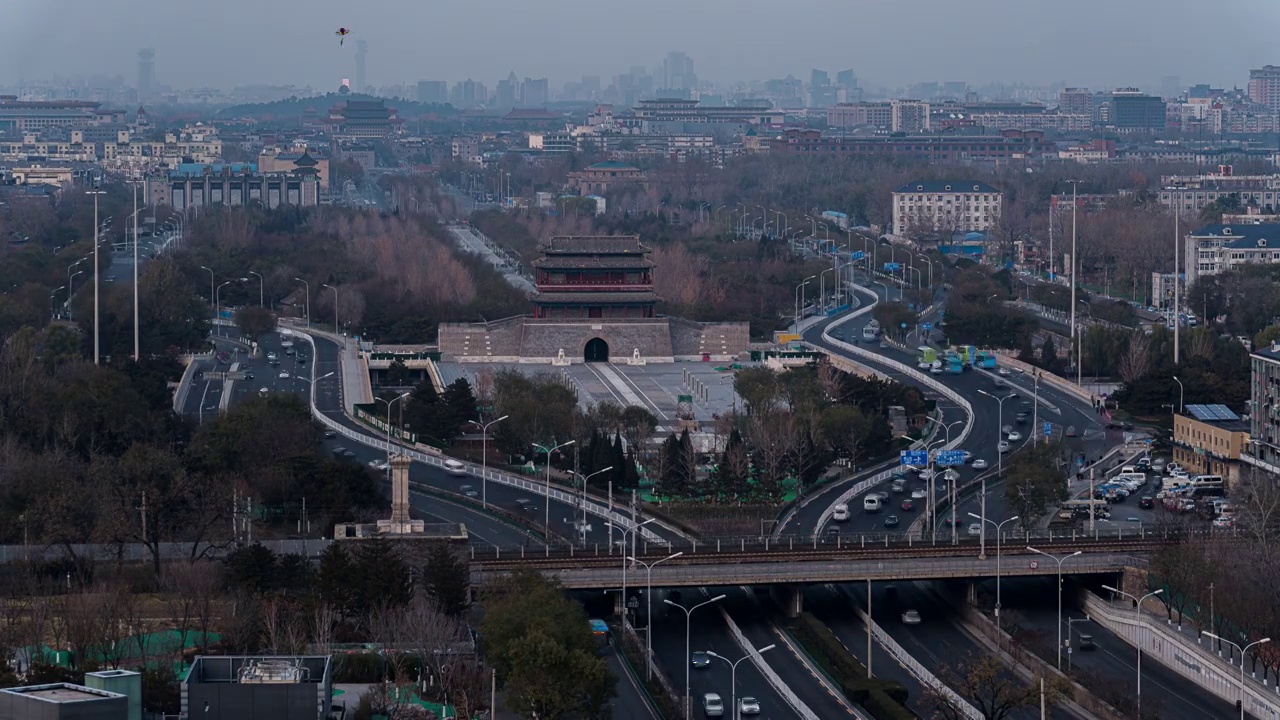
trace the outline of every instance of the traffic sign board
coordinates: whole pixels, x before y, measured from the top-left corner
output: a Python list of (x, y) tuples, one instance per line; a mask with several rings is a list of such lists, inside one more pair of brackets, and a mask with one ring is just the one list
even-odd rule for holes
[(866, 253), (862, 251), (855, 251), (851, 253), (851, 260), (855, 261), (863, 259), (866, 257)]
[(901, 268), (901, 264), (896, 262), (885, 262), (884, 265), (884, 270), (887, 272), (891, 272), (899, 270)]
[(1051, 435), (1052, 431), (1052, 423), (1046, 422), (1043, 426), (1043, 434), (1047, 437)]
[(932, 327), (932, 323), (923, 323), (921, 327), (925, 330), (931, 330), (933, 326)]
[(927, 451), (921, 450), (904, 450), (900, 452), (900, 464), (906, 466), (923, 466), (928, 464), (928, 456)]
[(962, 450), (946, 450), (938, 452), (935, 461), (937, 465), (946, 467), (962, 465), (964, 461), (964, 454)]
[(1038, 560), (1029, 560), (1029, 569), (1038, 569)]

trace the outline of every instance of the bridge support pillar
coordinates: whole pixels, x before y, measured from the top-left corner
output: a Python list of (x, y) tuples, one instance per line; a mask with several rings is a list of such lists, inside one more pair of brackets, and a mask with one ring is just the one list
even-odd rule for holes
[(968, 581), (966, 585), (965, 601), (968, 606), (976, 607), (978, 603), (977, 588), (978, 583), (975, 581)]
[(803, 603), (804, 585), (772, 585), (770, 589), (770, 593), (774, 600), (783, 610), (786, 617), (792, 619), (798, 617), (803, 611)]

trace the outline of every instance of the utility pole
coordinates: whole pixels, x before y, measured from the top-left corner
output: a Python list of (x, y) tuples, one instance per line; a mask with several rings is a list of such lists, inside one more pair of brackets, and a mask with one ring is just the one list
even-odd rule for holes
[(98, 197), (105, 192), (96, 188), (86, 193), (94, 196), (94, 236), (93, 240), (94, 246), (93, 250), (94, 266), (94, 316), (93, 327), (94, 365), (100, 365), (101, 355), (100, 351), (99, 280), (100, 275), (99, 260), (99, 230)]
[(134, 184), (133, 211), (133, 280), (133, 351), (135, 363), (140, 361), (139, 299), (138, 276), (138, 184), (135, 180)]
[[(1071, 304), (1070, 322), (1071, 326), (1071, 338), (1076, 339), (1078, 331), (1076, 325), (1076, 306), (1077, 276), (1076, 272), (1077, 264), (1077, 228), (1078, 188), (1079, 180), (1067, 180), (1073, 184), (1072, 205), (1072, 245), (1070, 262)], [(1076, 361), (1078, 369), (1081, 361), (1079, 350), (1077, 353)]]
[(145, 545), (148, 539), (147, 530), (147, 516), (146, 493), (144, 490), (141, 496), (141, 516), (142, 536), (142, 540)]
[(1175, 206), (1174, 214), (1175, 218), (1175, 260), (1173, 277), (1174, 285), (1174, 311), (1173, 315), (1174, 325), (1174, 364), (1178, 366), (1180, 359), (1180, 314), (1179, 297), (1180, 291), (1179, 284), (1180, 276), (1178, 259), (1179, 255), (1180, 236), (1178, 202)]
[(233, 489), (233, 507), (232, 518), (233, 542), (238, 542), (239, 536), (239, 506), (238, 489)]

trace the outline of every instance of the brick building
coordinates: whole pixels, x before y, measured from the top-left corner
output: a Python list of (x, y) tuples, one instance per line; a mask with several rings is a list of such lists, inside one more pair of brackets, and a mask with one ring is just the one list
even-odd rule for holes
[(647, 187), (647, 175), (635, 166), (619, 161), (604, 161), (592, 165), (581, 171), (568, 173), (568, 185), (577, 189), (580, 194), (603, 194), (620, 189), (624, 186), (637, 186), (643, 188)]
[(634, 236), (555, 237), (542, 246), (542, 257), (534, 262), (536, 291), (531, 295), (533, 315), (486, 323), (445, 323), (439, 327), (439, 347), (444, 359), (463, 362), (607, 362), (613, 359), (638, 357), (647, 361), (670, 362), (677, 360), (731, 360), (749, 349), (749, 323), (701, 323), (657, 314), (656, 307), (661, 300), (653, 291), (653, 267), (648, 248)]

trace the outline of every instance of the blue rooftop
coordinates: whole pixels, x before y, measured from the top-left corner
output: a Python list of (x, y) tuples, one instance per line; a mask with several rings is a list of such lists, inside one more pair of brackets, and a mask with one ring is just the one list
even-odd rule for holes
[(1217, 224), (1204, 226), (1190, 234), (1195, 237), (1221, 237), (1228, 240), (1224, 243), (1225, 247), (1242, 249), (1247, 248), (1267, 247), (1280, 248), (1280, 224)]

